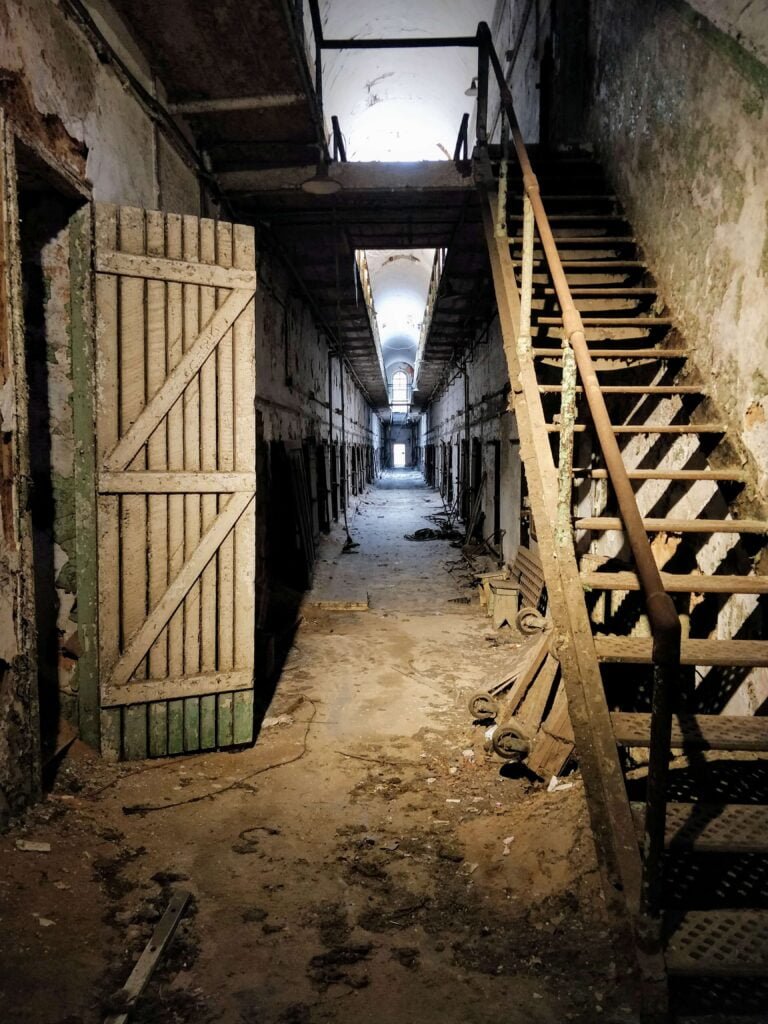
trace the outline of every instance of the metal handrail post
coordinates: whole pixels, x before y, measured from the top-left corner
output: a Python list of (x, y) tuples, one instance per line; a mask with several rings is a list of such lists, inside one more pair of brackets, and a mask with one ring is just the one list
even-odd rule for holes
[(576, 406), (577, 369), (573, 350), (567, 338), (563, 336), (562, 345), (563, 350), (562, 369), (562, 387), (559, 425), (560, 429), (558, 465), (558, 506), (555, 539), (559, 547), (572, 542), (571, 518), (572, 512), (572, 485)]
[[(518, 349), (522, 354), (531, 348), (531, 326), (532, 304), (533, 269), (534, 224), (533, 208), (527, 195), (523, 196), (523, 234), (520, 299), (520, 327), (518, 341)], [(506, 195), (506, 180), (503, 188)]]

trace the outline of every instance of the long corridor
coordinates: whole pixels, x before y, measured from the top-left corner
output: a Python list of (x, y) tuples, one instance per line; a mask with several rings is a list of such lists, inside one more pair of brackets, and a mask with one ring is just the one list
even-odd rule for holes
[[(350, 510), (349, 530), (358, 547), (345, 554), (342, 524), (324, 541), (314, 590), (307, 595), (300, 627), (253, 749), (110, 768), (76, 743), (47, 802), (30, 811), (24, 824), (1, 838), (5, 935), (17, 937), (0, 962), (28, 994), (26, 1004), (3, 1008), (8, 1024), (70, 1024), (101, 1021), (168, 899), (172, 885), (191, 889), (195, 901), (133, 1018), (136, 1022), (251, 1024), (482, 1022), (499, 1016), (511, 1024), (633, 1019), (602, 905), (598, 876), (580, 780), (556, 792), (483, 753), (483, 727), (470, 721), (465, 698), (510, 665), (520, 638), (493, 629), (460, 573), (461, 551), (443, 540), (408, 541), (443, 504), (413, 471), (391, 471)], [(324, 602), (367, 595), (367, 611), (330, 611)], [(18, 841), (51, 843), (48, 854), (20, 851)]]

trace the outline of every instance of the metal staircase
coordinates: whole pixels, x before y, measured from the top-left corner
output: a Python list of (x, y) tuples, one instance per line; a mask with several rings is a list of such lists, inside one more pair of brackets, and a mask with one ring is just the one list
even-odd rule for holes
[[(487, 26), (478, 29), (479, 62), (476, 178), (484, 200), (484, 222), (523, 458), (570, 712), (608, 893), (621, 905), (637, 960), (645, 1021), (665, 1021), (687, 1013), (720, 1013), (735, 992), (737, 1012), (759, 1013), (768, 1002), (758, 980), (768, 977), (768, 765), (754, 756), (768, 751), (768, 718), (722, 713), (750, 671), (768, 664), (768, 642), (762, 639), (762, 601), (768, 590), (768, 577), (754, 571), (768, 524), (746, 498), (746, 475), (690, 355), (660, 303), (654, 281), (625, 217), (596, 165), (587, 154), (540, 155), (534, 175)], [(502, 145), (489, 147), (486, 120), (490, 76), (501, 94)]]

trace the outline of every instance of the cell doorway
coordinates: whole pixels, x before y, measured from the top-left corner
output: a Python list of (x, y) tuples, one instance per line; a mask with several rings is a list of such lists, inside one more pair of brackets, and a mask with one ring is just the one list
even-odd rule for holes
[(395, 443), (393, 446), (393, 462), (394, 468), (405, 468), (406, 462), (406, 448), (405, 444), (399, 443)]

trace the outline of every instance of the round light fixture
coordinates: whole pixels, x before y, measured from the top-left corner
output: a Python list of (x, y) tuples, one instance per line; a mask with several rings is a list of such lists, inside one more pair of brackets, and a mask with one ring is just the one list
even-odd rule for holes
[(465, 95), (469, 97), (474, 97), (478, 95), (477, 78), (473, 78), (470, 87), (465, 91)]
[(330, 176), (327, 163), (321, 161), (318, 165), (314, 176), (301, 183), (301, 189), (305, 192), (314, 195), (332, 195), (342, 190), (343, 187), (340, 182)]

